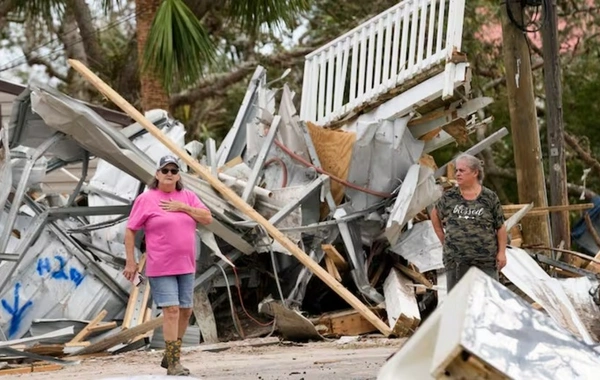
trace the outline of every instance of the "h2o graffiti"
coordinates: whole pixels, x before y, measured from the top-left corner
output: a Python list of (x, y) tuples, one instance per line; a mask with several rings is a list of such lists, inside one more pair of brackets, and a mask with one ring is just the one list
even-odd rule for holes
[(58, 280), (69, 280), (73, 282), (76, 287), (80, 285), (84, 278), (84, 275), (80, 271), (73, 267), (67, 268), (66, 261), (64, 257), (58, 255), (54, 256), (54, 261), (58, 264), (57, 268), (52, 268), (52, 263), (49, 257), (43, 257), (38, 259), (37, 266), (37, 272), (40, 276), (44, 276), (46, 274), (50, 272), (51, 278)]

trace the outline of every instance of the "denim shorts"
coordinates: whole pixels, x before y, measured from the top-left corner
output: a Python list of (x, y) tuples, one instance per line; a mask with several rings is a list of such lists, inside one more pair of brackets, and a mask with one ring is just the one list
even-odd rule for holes
[(153, 300), (159, 308), (171, 306), (178, 306), (181, 308), (192, 308), (193, 304), (193, 293), (195, 277), (193, 273), (191, 274), (176, 275), (168, 276), (148, 277), (151, 293)]

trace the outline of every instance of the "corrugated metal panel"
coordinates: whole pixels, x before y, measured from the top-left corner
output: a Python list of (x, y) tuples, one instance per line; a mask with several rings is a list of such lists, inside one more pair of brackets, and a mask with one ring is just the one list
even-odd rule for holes
[(4, 125), (8, 125), (10, 118), (12, 107), (12, 103), (15, 97), (14, 95), (4, 93), (0, 92), (0, 120)]
[[(62, 170), (58, 169), (47, 174), (42, 183), (42, 188), (45, 193), (70, 193), (75, 188), (77, 181)], [(82, 163), (75, 163), (63, 167), (74, 176), (80, 179), (82, 172)], [(89, 163), (87, 181), (88, 183), (95, 174), (99, 159), (92, 159)]]
[[(42, 232), (36, 242), (28, 250), (18, 270), (0, 293), (0, 328), (9, 339), (19, 338), (27, 332), (33, 320), (49, 318), (91, 319), (103, 309), (107, 310), (109, 319), (117, 317), (123, 311), (124, 303), (83, 265), (47, 227)], [(32, 222), (32, 217), (22, 214), (18, 218), (15, 227), (21, 237)], [(0, 262), (0, 278), (5, 278), (11, 263), (7, 262)], [(19, 243), (19, 239), (13, 235), (9, 244), (9, 252)], [(101, 263), (110, 275), (117, 277), (117, 270)]]

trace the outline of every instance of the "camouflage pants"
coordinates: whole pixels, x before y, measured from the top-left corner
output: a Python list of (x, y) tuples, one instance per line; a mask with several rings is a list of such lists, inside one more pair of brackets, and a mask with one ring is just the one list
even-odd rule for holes
[(452, 288), (456, 285), (472, 266), (474, 266), (478, 268), (491, 277), (497, 281), (499, 280), (499, 275), (496, 264), (480, 265), (473, 265), (469, 263), (453, 262), (446, 265), (447, 292), (450, 292)]

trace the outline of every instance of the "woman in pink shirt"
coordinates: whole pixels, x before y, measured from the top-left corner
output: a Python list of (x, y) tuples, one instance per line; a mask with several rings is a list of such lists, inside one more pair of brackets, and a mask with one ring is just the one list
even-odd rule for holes
[(137, 275), (137, 265), (134, 254), (135, 237), (136, 231), (143, 229), (145, 233), (146, 251), (146, 275), (149, 280), (152, 297), (157, 306), (162, 309), (164, 318), (163, 331), (166, 347), (161, 367), (167, 368), (167, 375), (189, 375), (189, 370), (180, 364), (181, 342), (192, 313), (194, 284), (196, 265), (196, 223), (206, 225), (212, 222), (211, 213), (194, 193), (183, 188), (179, 172), (180, 168), (175, 157), (167, 155), (160, 159), (154, 180), (149, 186), (149, 190), (138, 196), (134, 202), (129, 218), (125, 235), (126, 265), (123, 276), (133, 282)]

